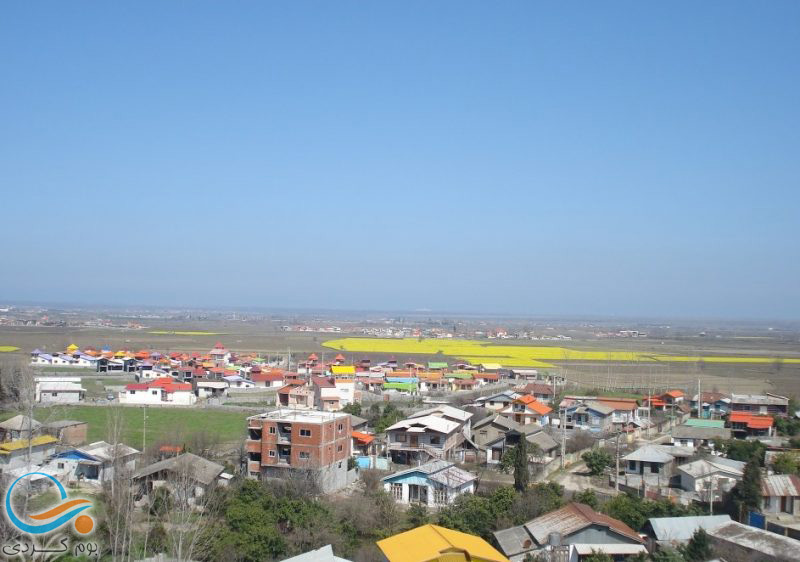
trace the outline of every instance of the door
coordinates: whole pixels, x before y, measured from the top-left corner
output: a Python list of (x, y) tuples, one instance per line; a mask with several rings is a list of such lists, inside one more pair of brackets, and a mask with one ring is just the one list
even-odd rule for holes
[(418, 447), (418, 436), (416, 435), (410, 435), (410, 446), (413, 447)]

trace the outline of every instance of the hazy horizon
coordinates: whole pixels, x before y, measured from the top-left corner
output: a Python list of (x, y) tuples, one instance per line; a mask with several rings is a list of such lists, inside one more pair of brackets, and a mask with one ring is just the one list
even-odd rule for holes
[(800, 3), (779, 0), (762, 6), (740, 2), (544, 5), (523, 2), (495, 5), (470, 2), (367, 4), (352, 2), (279, 4), (157, 3), (91, 5), (91, 10), (56, 2), (4, 4), (0, 9), (3, 128), (0, 138), (2, 196), (0, 302), (108, 303), (123, 306), (390, 311), (429, 309), (445, 313), (570, 317), (800, 320), (800, 157), (800, 59)]

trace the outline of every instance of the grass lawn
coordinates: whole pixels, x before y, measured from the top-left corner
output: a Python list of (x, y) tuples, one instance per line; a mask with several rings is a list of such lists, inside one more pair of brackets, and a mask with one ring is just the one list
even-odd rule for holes
[[(149, 446), (158, 441), (181, 441), (194, 434), (203, 432), (207, 433), (211, 442), (224, 443), (232, 443), (244, 440), (246, 433), (246, 418), (253, 413), (200, 408), (193, 409), (185, 408), (151, 407), (146, 410), (147, 442)], [(144, 408), (113, 406), (50, 406), (35, 409), (34, 418), (42, 422), (66, 419), (88, 422), (88, 442), (108, 439), (109, 414), (119, 412), (122, 418), (122, 442), (141, 450), (143, 437)]]

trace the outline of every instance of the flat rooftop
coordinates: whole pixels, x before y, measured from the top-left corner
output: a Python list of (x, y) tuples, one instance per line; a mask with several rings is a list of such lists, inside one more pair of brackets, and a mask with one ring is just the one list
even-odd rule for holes
[(319, 424), (346, 417), (351, 414), (340, 412), (327, 412), (315, 410), (289, 409), (283, 408), (277, 410), (249, 417), (248, 420), (256, 419), (257, 420), (268, 420), (288, 422), (298, 422)]

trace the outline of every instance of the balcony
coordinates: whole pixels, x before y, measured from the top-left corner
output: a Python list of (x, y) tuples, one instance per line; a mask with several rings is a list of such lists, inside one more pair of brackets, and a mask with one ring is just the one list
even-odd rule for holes
[(262, 447), (261, 441), (259, 440), (248, 439), (245, 443), (246, 451), (248, 453), (261, 453)]
[(260, 473), (261, 468), (260, 463), (259, 461), (248, 461), (247, 466), (248, 473)]

